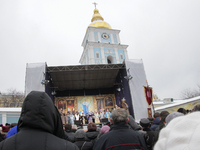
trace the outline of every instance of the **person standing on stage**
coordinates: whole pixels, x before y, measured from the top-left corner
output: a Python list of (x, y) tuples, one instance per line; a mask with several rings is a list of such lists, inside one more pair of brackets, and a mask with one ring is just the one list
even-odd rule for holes
[(92, 116), (91, 112), (89, 112), (88, 123), (94, 122), (93, 121), (93, 114)]
[(100, 110), (100, 120), (104, 118), (105, 118), (104, 111), (102, 110)]
[(59, 112), (61, 117), (62, 123), (65, 124), (66, 122), (65, 115), (64, 117), (64, 112), (62, 108), (60, 108)]
[(86, 124), (88, 124), (89, 120), (89, 114), (87, 112), (86, 117)]
[(85, 115), (83, 111), (82, 112), (80, 118), (82, 126), (83, 125), (85, 124)]
[(72, 113), (71, 111), (69, 116), (68, 114), (68, 122), (73, 125), (74, 125), (74, 122), (75, 118), (73, 114)]
[(95, 123), (100, 123), (99, 117), (101, 116), (99, 114), (96, 110), (94, 115), (95, 119)]
[(105, 114), (105, 117), (109, 119), (108, 120), (110, 123), (111, 112), (110, 114), (109, 110), (108, 108)]
[(79, 121), (79, 116), (80, 118), (78, 111), (77, 111), (75, 115), (75, 120), (78, 121)]
[(64, 124), (68, 124), (69, 120), (68, 122), (68, 118), (69, 112), (65, 113), (65, 119), (66, 123)]

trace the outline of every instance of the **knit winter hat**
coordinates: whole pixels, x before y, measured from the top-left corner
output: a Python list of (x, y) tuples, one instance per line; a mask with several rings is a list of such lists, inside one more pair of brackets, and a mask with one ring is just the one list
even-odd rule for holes
[(109, 132), (110, 128), (109, 126), (105, 125), (101, 128), (101, 132), (99, 133), (105, 133)]
[(10, 129), (6, 126), (2, 126), (2, 132), (8, 132), (9, 130)]
[(146, 127), (150, 126), (150, 122), (149, 119), (145, 118), (143, 118), (140, 120), (140, 124), (142, 127)]
[(184, 116), (184, 114), (179, 112), (173, 112), (171, 113), (167, 116), (165, 120), (166, 124), (167, 124), (173, 119), (180, 116)]
[(75, 138), (80, 139), (87, 137), (86, 136), (86, 134), (84, 130), (82, 129), (78, 129), (75, 133)]
[(200, 125), (200, 112), (193, 112), (193, 113), (175, 118), (172, 120), (170, 122), (166, 127), (162, 129), (159, 135), (159, 139), (154, 148), (154, 150), (200, 150)]

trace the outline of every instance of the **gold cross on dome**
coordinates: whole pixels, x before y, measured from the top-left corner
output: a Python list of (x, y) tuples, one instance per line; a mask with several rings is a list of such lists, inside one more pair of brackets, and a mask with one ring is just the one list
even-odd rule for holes
[(96, 10), (96, 7), (97, 3), (95, 2), (91, 4), (94, 4)]

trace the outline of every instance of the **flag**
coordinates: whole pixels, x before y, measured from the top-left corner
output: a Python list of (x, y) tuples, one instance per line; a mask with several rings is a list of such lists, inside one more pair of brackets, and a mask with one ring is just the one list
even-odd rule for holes
[(152, 89), (152, 88), (147, 85), (148, 86), (144, 86), (144, 89), (146, 100), (149, 106), (152, 104), (152, 99), (153, 97), (152, 92), (153, 94)]

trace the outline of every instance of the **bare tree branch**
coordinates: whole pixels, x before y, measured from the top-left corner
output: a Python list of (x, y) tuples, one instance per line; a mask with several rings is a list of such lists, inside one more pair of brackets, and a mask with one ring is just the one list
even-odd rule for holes
[(181, 93), (181, 97), (184, 99), (192, 98), (195, 97), (200, 96), (200, 85), (198, 85), (199, 89), (197, 89), (199, 90), (195, 89), (192, 90), (188, 88), (183, 90)]
[(11, 88), (7, 90), (9, 92), (5, 93), (2, 93), (3, 97), (1, 101), (2, 104), (3, 102), (3, 106), (6, 107), (19, 107), (21, 106), (23, 102), (25, 97), (24, 98), (24, 93), (16, 90), (16, 89)]

